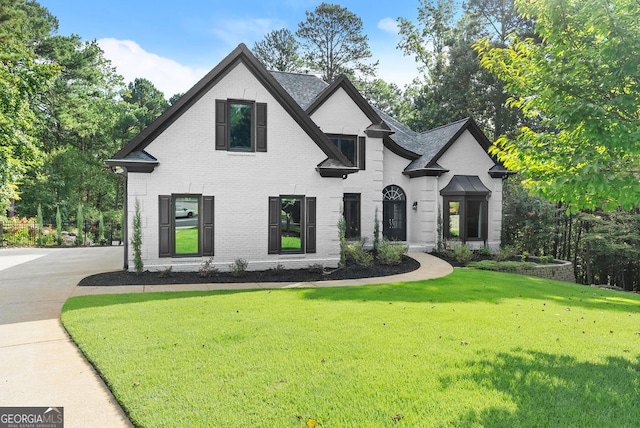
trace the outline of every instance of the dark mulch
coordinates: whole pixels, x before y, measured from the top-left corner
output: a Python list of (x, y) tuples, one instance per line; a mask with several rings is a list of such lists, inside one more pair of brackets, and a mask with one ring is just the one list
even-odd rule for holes
[(220, 272), (213, 276), (202, 277), (196, 272), (171, 272), (169, 276), (156, 272), (145, 271), (140, 276), (133, 272), (121, 271), (102, 273), (92, 275), (81, 280), (78, 286), (105, 286), (138, 285), (185, 284), (212, 283), (272, 282), (305, 282), (329, 280), (352, 279), (376, 277), (381, 277), (414, 271), (420, 267), (419, 262), (407, 256), (403, 256), (402, 262), (398, 265), (389, 266), (380, 264), (376, 264), (367, 268), (355, 265), (339, 269), (326, 270), (321, 273), (311, 269), (286, 269), (278, 270), (274, 269), (263, 271), (248, 271), (242, 276), (233, 276), (226, 272)]

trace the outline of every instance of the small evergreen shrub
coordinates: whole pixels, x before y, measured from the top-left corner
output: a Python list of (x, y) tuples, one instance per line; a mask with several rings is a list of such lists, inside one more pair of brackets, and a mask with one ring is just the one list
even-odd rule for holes
[(347, 249), (346, 232), (346, 219), (342, 215), (338, 223), (338, 228), (340, 248), (340, 256), (339, 267), (344, 267), (346, 264), (346, 253)]
[(471, 249), (467, 244), (457, 243), (452, 248), (452, 254), (456, 261), (461, 265), (466, 266), (470, 261), (473, 255), (473, 251)]
[(160, 278), (168, 278), (172, 277), (172, 266), (167, 267), (167, 268), (160, 272), (159, 277)]
[(406, 245), (399, 243), (394, 243), (385, 239), (383, 239), (378, 246), (377, 253), (377, 257), (380, 262), (385, 265), (395, 265), (400, 264), (402, 260), (402, 256), (408, 252), (408, 249)]
[(374, 219), (374, 241), (373, 243), (374, 247), (374, 251), (378, 251), (378, 249), (380, 242), (380, 228), (378, 214), (378, 207), (375, 208)]
[(204, 261), (200, 267), (198, 271), (198, 275), (203, 278), (215, 276), (218, 272), (218, 269), (214, 266), (213, 265), (213, 257), (210, 257), (210, 258)]
[(472, 262), (468, 263), (468, 267), (484, 270), (496, 271), (505, 272), (515, 272), (519, 269), (530, 269), (534, 267), (535, 263), (530, 262), (512, 261), (502, 261), (484, 260), (482, 261)]
[(372, 253), (364, 248), (362, 242), (356, 242), (346, 246), (345, 253), (345, 257), (347, 261), (351, 262), (363, 267), (368, 267), (372, 266), (374, 261), (374, 257)]
[(142, 237), (142, 232), (141, 227), (142, 227), (140, 207), (139, 201), (140, 200), (136, 199), (135, 204), (135, 211), (133, 223), (133, 235), (131, 240), (131, 244), (133, 249), (134, 257), (134, 261), (135, 271), (137, 275), (142, 274), (144, 265), (142, 259), (141, 253)]
[(540, 261), (540, 264), (548, 264), (553, 262), (554, 258), (552, 255), (545, 255), (539, 257)]
[(242, 258), (238, 258), (229, 266), (230, 270), (230, 274), (235, 277), (242, 277), (246, 275), (247, 268), (248, 266), (248, 262)]
[(79, 204), (77, 211), (77, 232), (76, 243), (75, 241), (76, 246), (84, 246), (85, 241), (84, 236), (84, 217), (82, 204)]
[(60, 211), (59, 206), (56, 209), (56, 241), (58, 245), (61, 245), (63, 241), (62, 234), (62, 220)]
[(514, 256), (515, 256), (516, 252), (514, 247), (508, 246), (504, 246), (495, 257), (497, 261), (504, 261), (509, 259)]
[(284, 265), (280, 264), (277, 265), (271, 269), (276, 275), (280, 275), (284, 272), (285, 268)]

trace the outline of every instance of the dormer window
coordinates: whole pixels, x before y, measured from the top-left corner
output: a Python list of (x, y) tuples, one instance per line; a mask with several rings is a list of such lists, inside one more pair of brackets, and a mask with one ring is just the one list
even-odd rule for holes
[(365, 145), (366, 137), (359, 137), (355, 135), (329, 134), (328, 137), (336, 146), (344, 156), (348, 159), (351, 164), (350, 166), (356, 166), (360, 169), (365, 169), (364, 163), (365, 157)]

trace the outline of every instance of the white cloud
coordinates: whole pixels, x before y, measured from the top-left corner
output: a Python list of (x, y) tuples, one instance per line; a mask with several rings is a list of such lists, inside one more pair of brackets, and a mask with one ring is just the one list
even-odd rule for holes
[(388, 17), (380, 20), (377, 25), (377, 28), (389, 33), (394, 34), (398, 34), (399, 27), (397, 21), (394, 19)]
[(215, 29), (211, 30), (212, 33), (231, 47), (235, 48), (240, 43), (245, 43), (250, 47), (250, 41), (259, 40), (265, 35), (271, 31), (277, 29), (284, 28), (284, 23), (278, 20), (262, 19), (250, 19), (248, 20), (227, 20), (220, 23), (216, 23)]
[(105, 53), (105, 57), (109, 59), (116, 68), (118, 73), (124, 77), (126, 82), (130, 82), (137, 78), (145, 78), (152, 82), (156, 88), (163, 92), (167, 99), (177, 93), (185, 92), (201, 79), (209, 70), (202, 68), (195, 68), (182, 65), (175, 61), (146, 51), (134, 41), (107, 38), (98, 40), (99, 45)]

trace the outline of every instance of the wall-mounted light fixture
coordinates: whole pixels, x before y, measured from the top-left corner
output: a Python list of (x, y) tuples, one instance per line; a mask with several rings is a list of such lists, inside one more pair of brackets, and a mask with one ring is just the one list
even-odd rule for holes
[(416, 201), (414, 201), (412, 207), (413, 210), (417, 210), (418, 202)]

